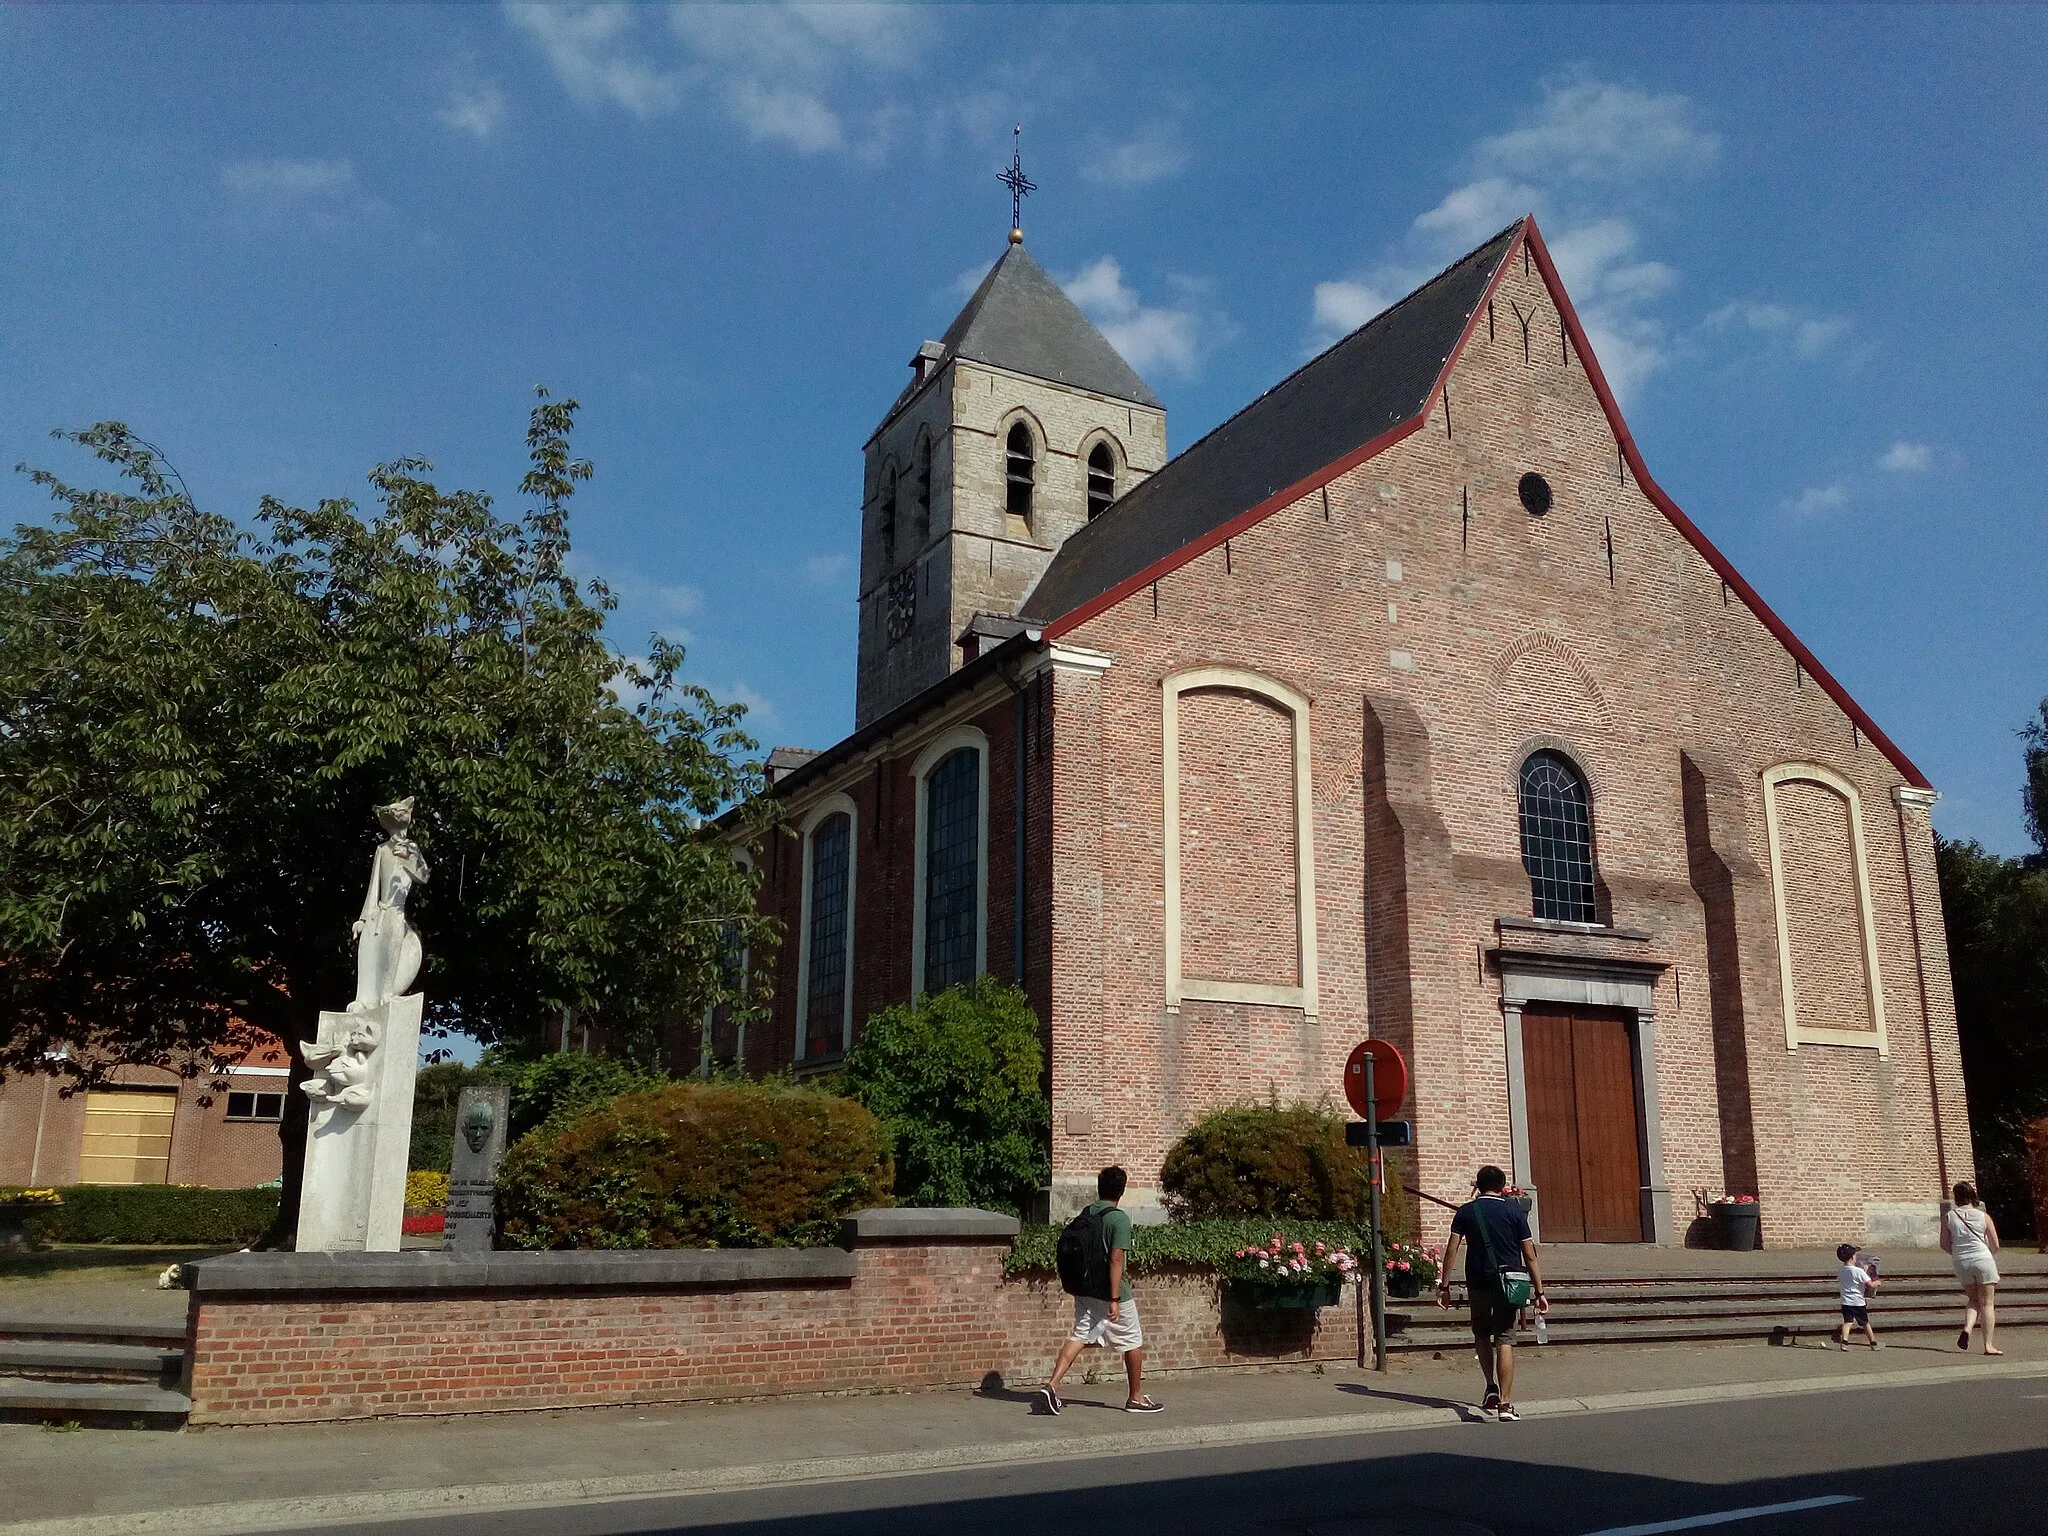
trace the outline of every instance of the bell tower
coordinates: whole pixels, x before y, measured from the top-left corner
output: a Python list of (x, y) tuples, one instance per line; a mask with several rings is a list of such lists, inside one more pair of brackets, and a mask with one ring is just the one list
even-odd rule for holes
[(1031, 257), (1014, 222), (1009, 245), (940, 340), (924, 342), (911, 360), (912, 378), (865, 445), (856, 724), (863, 727), (949, 674), (964, 659), (957, 642), (976, 615), (1012, 616), (1064, 540), (1166, 460), (1165, 409), (1139, 376)]

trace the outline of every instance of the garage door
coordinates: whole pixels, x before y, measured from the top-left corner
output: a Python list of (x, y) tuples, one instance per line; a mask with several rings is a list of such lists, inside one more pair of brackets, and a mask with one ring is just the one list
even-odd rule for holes
[(176, 1089), (88, 1092), (79, 1173), (80, 1183), (125, 1184), (166, 1183), (177, 1098)]

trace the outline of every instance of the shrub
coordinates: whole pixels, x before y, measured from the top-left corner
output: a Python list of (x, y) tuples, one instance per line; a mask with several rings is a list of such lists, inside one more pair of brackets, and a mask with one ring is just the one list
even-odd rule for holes
[(644, 1092), (672, 1082), (667, 1075), (624, 1058), (562, 1051), (522, 1062), (495, 1052), (486, 1055), (476, 1074), (475, 1081), (506, 1084), (511, 1088), (507, 1140), (515, 1140), (544, 1125), (560, 1125), (594, 1105), (624, 1094)]
[[(1129, 1263), (1133, 1274), (1153, 1273), (1168, 1268), (1227, 1269), (1239, 1249), (1267, 1244), (1277, 1232), (1288, 1242), (1299, 1241), (1312, 1246), (1316, 1241), (1361, 1255), (1369, 1250), (1370, 1227), (1359, 1222), (1287, 1220), (1281, 1224), (1260, 1217), (1136, 1227)], [(1059, 1227), (1024, 1226), (1005, 1259), (1006, 1274), (1053, 1272)]]
[(81, 1185), (61, 1189), (62, 1206), (27, 1220), (26, 1229), (35, 1240), (47, 1242), (241, 1247), (255, 1240), (275, 1220), (280, 1202), (277, 1188), (221, 1189), (180, 1185)]
[(834, 1242), (842, 1215), (888, 1202), (892, 1170), (882, 1127), (861, 1105), (831, 1093), (774, 1083), (680, 1082), (617, 1098), (531, 1132), (509, 1150), (499, 1172), (498, 1199), (502, 1235), (511, 1246), (534, 1249), (816, 1246)]
[(839, 1086), (877, 1116), (889, 1130), (896, 1163), (895, 1193), (901, 1203), (916, 1206), (976, 1206), (1015, 1214), (1049, 1177), (1049, 1107), (1043, 1087), (1044, 1058), (1038, 1022), (1023, 992), (986, 975), (974, 983), (927, 995), (912, 1006), (894, 1006), (872, 1016), (847, 1060)]
[(1259, 1216), (1319, 1220), (1363, 1221), (1369, 1214), (1369, 1160), (1364, 1149), (1345, 1145), (1345, 1121), (1325, 1107), (1268, 1105), (1235, 1107), (1213, 1112), (1192, 1126), (1168, 1151), (1161, 1172), (1163, 1200), (1171, 1216), (1178, 1221)]
[(407, 1174), (404, 1203), (408, 1210), (441, 1210), (447, 1205), (450, 1186), (450, 1175), (436, 1170), (416, 1169)]

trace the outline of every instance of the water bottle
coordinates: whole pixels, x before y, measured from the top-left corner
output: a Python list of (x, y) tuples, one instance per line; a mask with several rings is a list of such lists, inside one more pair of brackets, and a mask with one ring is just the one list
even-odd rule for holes
[(1547, 1322), (1545, 1313), (1539, 1310), (1534, 1313), (1534, 1329), (1538, 1345), (1547, 1345)]

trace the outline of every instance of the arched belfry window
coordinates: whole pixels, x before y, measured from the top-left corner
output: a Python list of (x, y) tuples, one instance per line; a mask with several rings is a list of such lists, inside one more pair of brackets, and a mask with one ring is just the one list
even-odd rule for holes
[(929, 537), (931, 522), (933, 461), (933, 448), (931, 439), (927, 436), (920, 441), (916, 468), (915, 491), (916, 527), (920, 548)]
[(1116, 498), (1116, 467), (1114, 454), (1107, 442), (1098, 442), (1087, 457), (1087, 516), (1091, 521), (1107, 510)]
[(1020, 421), (1010, 428), (1006, 441), (1006, 509), (1011, 514), (1028, 520), (1032, 517), (1035, 476), (1035, 444), (1029, 427)]
[(894, 465), (884, 468), (880, 508), (880, 529), (885, 556), (893, 560), (896, 545), (898, 502), (897, 474)]
[(926, 779), (926, 837), (923, 964), (923, 990), (930, 994), (975, 978), (979, 945), (978, 934), (981, 772), (980, 752), (971, 746), (952, 751), (931, 770)]
[(1585, 777), (1560, 751), (1544, 750), (1532, 754), (1521, 766), (1519, 785), (1519, 812), (1522, 859), (1531, 881), (1533, 915), (1539, 918), (1590, 923), (1597, 921), (1589, 791)]

